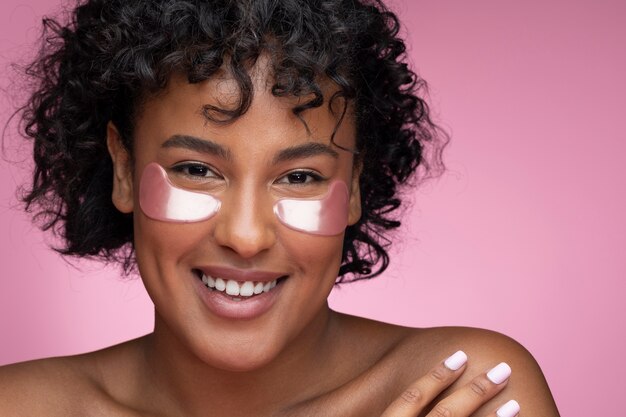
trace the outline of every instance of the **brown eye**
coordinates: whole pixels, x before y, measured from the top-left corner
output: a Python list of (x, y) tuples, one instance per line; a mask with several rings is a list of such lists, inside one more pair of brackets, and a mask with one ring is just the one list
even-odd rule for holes
[(187, 167), (188, 174), (192, 176), (202, 176), (202, 177), (206, 176), (209, 170), (207, 167), (199, 165), (191, 165)]
[(208, 178), (217, 178), (220, 176), (215, 173), (215, 171), (208, 166), (204, 164), (198, 163), (183, 163), (172, 167), (172, 170), (181, 174), (184, 176), (190, 177), (195, 179)]
[(307, 177), (309, 177), (309, 174), (301, 172), (297, 172), (289, 174), (288, 174), (287, 178), (290, 183), (303, 183), (307, 182)]
[(303, 184), (307, 184), (319, 182), (325, 179), (317, 173), (312, 171), (300, 170), (302, 171), (294, 171), (289, 173), (285, 175), (278, 181), (279, 183), (296, 184), (296, 185)]

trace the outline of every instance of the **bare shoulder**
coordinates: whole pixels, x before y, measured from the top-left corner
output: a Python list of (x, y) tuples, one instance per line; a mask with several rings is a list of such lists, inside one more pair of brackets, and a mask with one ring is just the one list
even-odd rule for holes
[(71, 417), (72, 416), (135, 416), (113, 400), (104, 388), (102, 360), (116, 348), (104, 350), (80, 355), (42, 359), (19, 363), (0, 367), (0, 416), (21, 416), (38, 415)]
[(558, 416), (558, 412), (547, 382), (539, 365), (530, 352), (521, 344), (512, 338), (500, 333), (483, 329), (463, 327), (436, 327), (438, 328), (416, 329), (403, 340), (407, 352), (419, 352), (425, 365), (431, 368), (458, 350), (463, 350), (468, 356), (467, 368), (461, 378), (452, 385), (446, 393), (452, 392), (460, 386), (467, 384), (476, 376), (487, 371), (502, 362), (506, 362), (513, 370), (507, 386), (502, 392), (478, 411), (475, 416), (487, 415), (512, 398), (519, 402), (525, 416)]
[(70, 357), (54, 358), (36, 360), (0, 367), (0, 414), (4, 416), (35, 415), (61, 415), (63, 410), (71, 412), (77, 405), (70, 402), (71, 391), (75, 392), (76, 398), (84, 398), (80, 396), (91, 384), (90, 378), (81, 371), (80, 361)]

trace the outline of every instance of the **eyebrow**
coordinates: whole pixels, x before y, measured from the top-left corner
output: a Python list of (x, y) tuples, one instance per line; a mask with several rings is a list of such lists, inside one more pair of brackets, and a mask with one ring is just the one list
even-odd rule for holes
[(203, 153), (214, 155), (223, 159), (230, 160), (231, 158), (231, 154), (229, 150), (218, 144), (207, 139), (202, 139), (194, 136), (177, 134), (172, 136), (161, 145), (162, 148), (183, 148)]
[[(160, 146), (163, 148), (171, 148), (175, 147), (188, 149), (199, 152), (214, 155), (223, 159), (231, 160), (231, 154), (229, 150), (218, 144), (207, 139), (202, 139), (195, 136), (175, 134), (168, 139)], [(274, 164), (282, 162), (322, 155), (328, 155), (335, 159), (339, 157), (338, 153), (328, 145), (315, 142), (311, 142), (291, 147), (281, 150), (274, 158), (272, 162)]]
[(279, 152), (273, 160), (273, 164), (293, 160), (306, 158), (321, 155), (327, 155), (336, 159), (340, 156), (336, 151), (329, 146), (321, 143), (314, 142), (310, 142), (305, 144), (299, 145), (285, 149)]

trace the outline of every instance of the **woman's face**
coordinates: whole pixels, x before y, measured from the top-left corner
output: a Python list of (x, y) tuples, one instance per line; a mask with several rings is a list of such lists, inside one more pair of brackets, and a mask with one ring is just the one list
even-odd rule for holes
[[(242, 117), (229, 124), (210, 123), (202, 113), (203, 106), (210, 104), (222, 108), (235, 105), (238, 98), (236, 84), (227, 76), (217, 76), (205, 82), (190, 85), (183, 76), (174, 76), (164, 91), (147, 102), (136, 122), (134, 142), (134, 164), (130, 168), (114, 127), (109, 125), (109, 146), (115, 165), (113, 201), (122, 212), (133, 212), (136, 255), (141, 276), (156, 308), (156, 329), (165, 331), (207, 363), (227, 370), (251, 370), (270, 362), (293, 340), (319, 330), (327, 316), (327, 297), (336, 279), (341, 260), (343, 233), (329, 236), (311, 234), (286, 227), (274, 215), (273, 206), (280, 198), (317, 199), (323, 197), (332, 181), (343, 181), (349, 189), (348, 225), (355, 223), (360, 215), (360, 197), (358, 191), (358, 174), (353, 168), (353, 154), (331, 144), (330, 138), (338, 120), (326, 106), (303, 112), (302, 116), (311, 131), (291, 112), (298, 99), (274, 97), (269, 90), (271, 83), (259, 63), (252, 73), (255, 90), (251, 107)], [(189, 223), (169, 222), (150, 218), (141, 209), (139, 203), (140, 179), (145, 167), (154, 161), (163, 167), (172, 183), (179, 188), (211, 194), (222, 202), (219, 212), (207, 220)], [(203, 273), (217, 279), (266, 283), (280, 277), (278, 285), (269, 291), (250, 298), (235, 297), (207, 288), (200, 279)], [(355, 147), (354, 119), (347, 115), (335, 137), (334, 142), (349, 150)]]

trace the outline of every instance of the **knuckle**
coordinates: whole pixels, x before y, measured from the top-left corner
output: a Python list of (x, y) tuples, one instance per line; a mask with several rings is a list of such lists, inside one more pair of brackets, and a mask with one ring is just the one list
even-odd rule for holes
[(480, 397), (485, 397), (488, 393), (488, 389), (484, 381), (480, 380), (472, 380), (469, 386), (472, 391), (473, 392)]
[(414, 405), (420, 403), (423, 397), (423, 396), (422, 392), (418, 389), (414, 388), (410, 388), (405, 390), (402, 394), (400, 398), (406, 403), (410, 405)]
[(453, 417), (453, 414), (450, 408), (449, 409), (446, 405), (440, 404), (439, 404), (432, 410), (433, 412), (435, 417)]
[(446, 373), (441, 367), (437, 367), (430, 372), (430, 377), (435, 381), (439, 383), (443, 383), (447, 381), (448, 377)]

